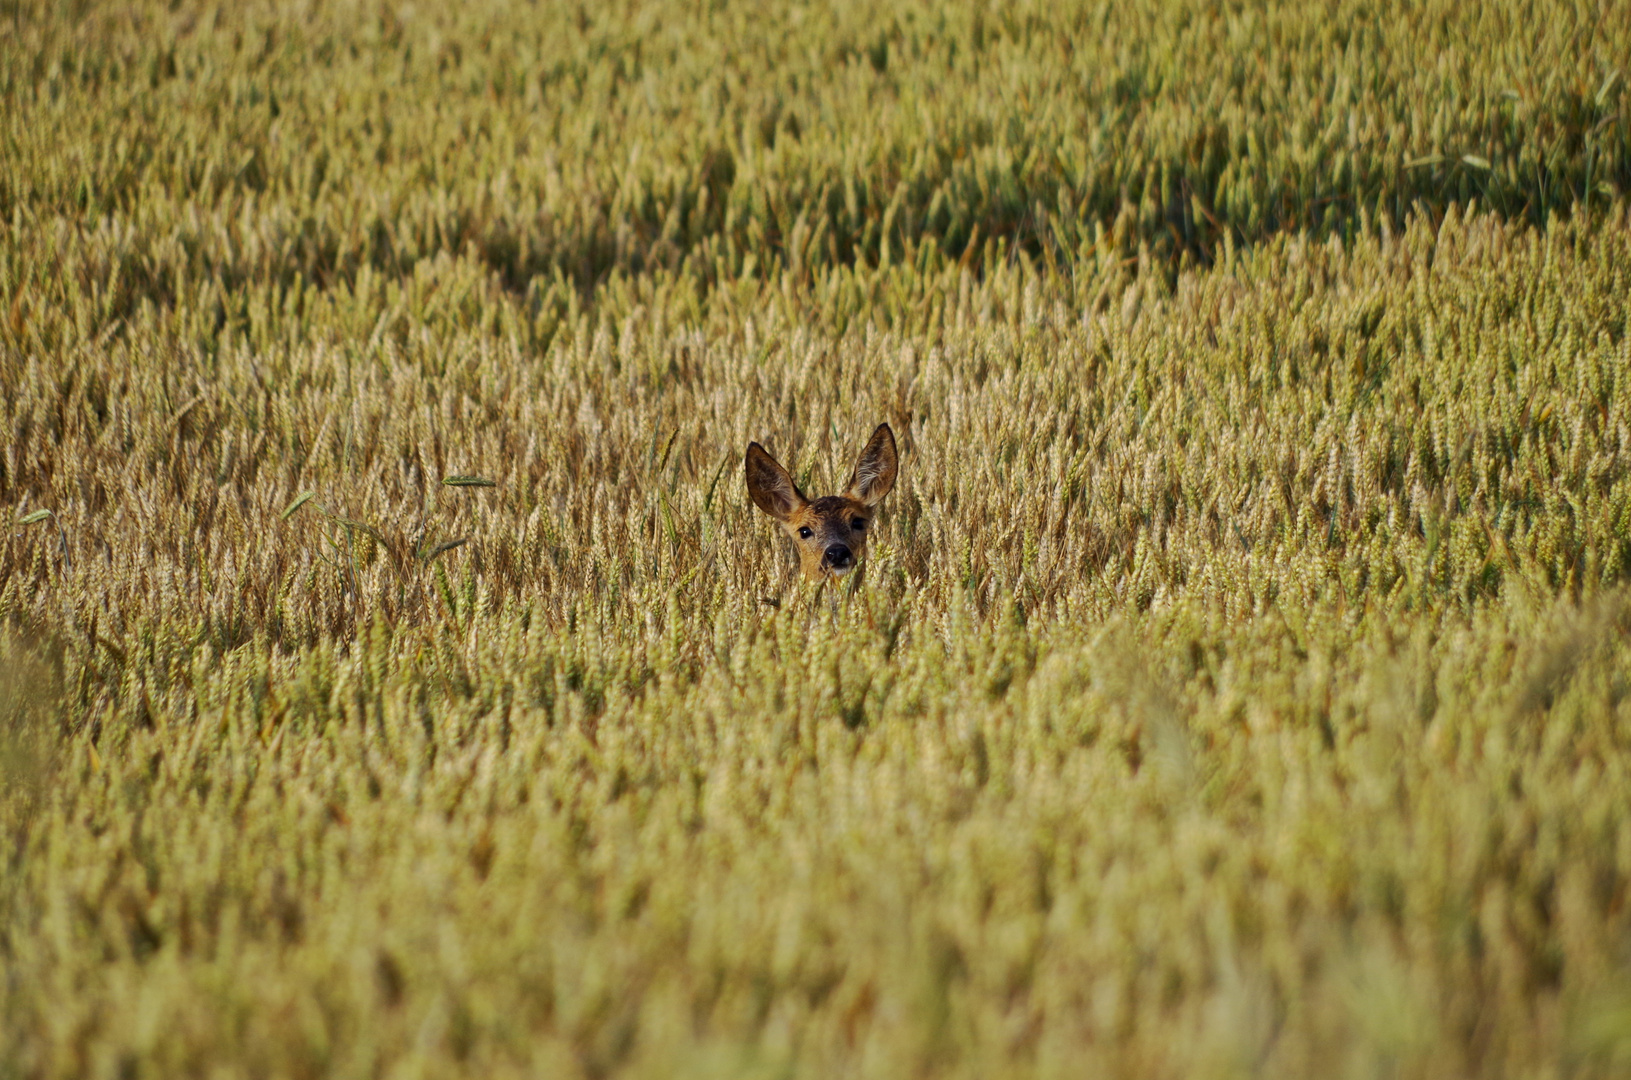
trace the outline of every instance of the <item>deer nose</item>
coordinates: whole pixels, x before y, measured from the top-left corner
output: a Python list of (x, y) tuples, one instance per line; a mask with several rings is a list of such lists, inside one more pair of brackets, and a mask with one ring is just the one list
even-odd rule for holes
[(825, 560), (830, 567), (841, 568), (850, 565), (852, 558), (852, 553), (848, 546), (841, 543), (835, 543), (825, 548)]

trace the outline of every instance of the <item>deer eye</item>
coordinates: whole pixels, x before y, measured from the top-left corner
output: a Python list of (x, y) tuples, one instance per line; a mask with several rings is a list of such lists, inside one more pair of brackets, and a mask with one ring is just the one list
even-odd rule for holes
[(867, 524), (866, 519), (860, 518), (854, 518), (851, 523), (854, 530), (859, 531), (864, 530)]
[(813, 534), (812, 530), (808, 527), (800, 527), (799, 532), (799, 536), (804, 539), (809, 539)]

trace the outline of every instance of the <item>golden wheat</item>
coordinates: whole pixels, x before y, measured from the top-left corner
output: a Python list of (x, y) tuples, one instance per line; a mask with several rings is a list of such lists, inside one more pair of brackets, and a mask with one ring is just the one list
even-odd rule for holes
[[(0, 1076), (1620, 1076), (1630, 1063), (1631, 619), (1631, 354), (1625, 303), (1631, 242), (1616, 11), (1418, 6), (1355, 22), (1182, 4), (965, 12), (904, 3), (854, 11), (486, 6), (457, 16), (363, 7), (56, 11), (19, 3), (0, 62), (7, 101), (0, 260), (0, 648)], [(819, 597), (742, 485), (743, 449), (760, 440), (807, 490), (838, 490), (880, 420), (899, 438), (900, 468), (858, 575)], [(1193, 232), (1164, 197), (1189, 163)]]

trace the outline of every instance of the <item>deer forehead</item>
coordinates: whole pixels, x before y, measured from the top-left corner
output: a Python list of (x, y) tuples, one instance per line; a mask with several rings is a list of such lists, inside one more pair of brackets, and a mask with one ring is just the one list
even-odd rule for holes
[(867, 516), (869, 511), (865, 504), (855, 499), (844, 496), (828, 496), (813, 500), (790, 516), (788, 524), (795, 529), (802, 527), (820, 528), (839, 525), (847, 525), (852, 516)]

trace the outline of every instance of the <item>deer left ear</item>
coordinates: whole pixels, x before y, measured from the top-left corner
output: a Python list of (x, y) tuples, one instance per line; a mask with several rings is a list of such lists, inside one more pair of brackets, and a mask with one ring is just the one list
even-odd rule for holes
[(745, 456), (745, 478), (750, 497), (760, 509), (780, 521), (786, 522), (796, 510), (805, 505), (807, 501), (786, 470), (756, 442), (750, 442)]
[(876, 428), (860, 455), (846, 493), (869, 507), (876, 505), (893, 487), (898, 471), (898, 457), (892, 429), (886, 422)]

